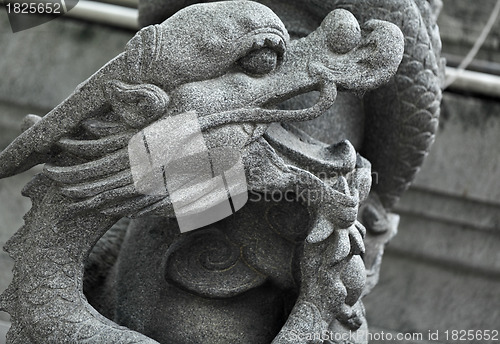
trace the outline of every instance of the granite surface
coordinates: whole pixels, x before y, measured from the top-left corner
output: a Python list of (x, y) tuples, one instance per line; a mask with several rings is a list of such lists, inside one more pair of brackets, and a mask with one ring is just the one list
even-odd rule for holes
[[(282, 22), (268, 7), (251, 1), (231, 1), (189, 6), (162, 23), (142, 29), (127, 44), (124, 51), (100, 69), (44, 117), (32, 115), (25, 120), (24, 131), (1, 154), (0, 176), (6, 178), (44, 162), (46, 166), (22, 191), (33, 202), (23, 227), (4, 247), (15, 261), (13, 281), (0, 298), (0, 307), (10, 313), (12, 325), (8, 337), (9, 343), (83, 341), (101, 343), (203, 342), (222, 343), (228, 341), (289, 343), (297, 333), (303, 342), (309, 334), (357, 332), (353, 343), (365, 343), (367, 329), (361, 297), (365, 290), (365, 266), (362, 259), (366, 229), (357, 219), (359, 205), (368, 197), (371, 183), (370, 165), (347, 140), (329, 144), (316, 141), (304, 132), (275, 123), (311, 120), (325, 113), (334, 104), (338, 88), (358, 95), (386, 84), (397, 71), (404, 53), (404, 39), (399, 27), (386, 21), (362, 19), (362, 28), (356, 17), (344, 8), (331, 11), (316, 30), (303, 39), (291, 41)], [(288, 234), (287, 216), (278, 214), (266, 223), (239, 220), (252, 211), (250, 206), (230, 218), (236, 224), (215, 223), (192, 233), (177, 233), (173, 215), (180, 221), (174, 198), (188, 199), (189, 217), (205, 211), (215, 202), (215, 191), (199, 196), (207, 181), (186, 186), (186, 174), (162, 166), (171, 175), (179, 175), (182, 188), (146, 195), (137, 185), (138, 181), (156, 187), (150, 177), (137, 181), (134, 173), (134, 136), (182, 140), (191, 138), (189, 128), (166, 129), (162, 124), (183, 114), (194, 114), (199, 122), (199, 131), (208, 148), (194, 147), (194, 158), (200, 149), (209, 149), (213, 174), (232, 172), (217, 172), (218, 160), (228, 160), (229, 150), (240, 153), (249, 192), (309, 195), (290, 205), (306, 208), (310, 219), (297, 228), (303, 232)], [(103, 244), (96, 243), (122, 217), (137, 217), (128, 227), (118, 248), (116, 279), (104, 293), (114, 295), (99, 314), (86, 300), (84, 268), (91, 249), (100, 250)], [(282, 102), (312, 90), (320, 91), (317, 102), (304, 109), (276, 108)], [(146, 270), (135, 265), (145, 249), (149, 258), (164, 260), (166, 265), (147, 264)], [(135, 227), (141, 237), (146, 229), (153, 240), (150, 244), (132, 238)], [(154, 155), (152, 141), (144, 141), (146, 154)], [(155, 311), (160, 306), (170, 307), (171, 313)], [(138, 173), (148, 175), (161, 165)], [(269, 214), (270, 210), (258, 209), (254, 213)], [(105, 239), (106, 248), (114, 244)]]
[[(498, 298), (494, 291), (498, 289), (500, 281), (495, 247), (499, 225), (499, 199), (494, 192), (499, 187), (494, 177), (498, 175), (498, 144), (492, 144), (499, 136), (498, 100), (469, 97), (463, 95), (445, 94), (445, 104), (436, 143), (417, 180), (418, 186), (407, 192), (395, 209), (401, 214), (400, 233), (389, 247), (381, 274), (380, 285), (365, 301), (368, 309), (367, 317), (373, 331), (426, 331), (430, 329), (471, 329), (497, 326), (500, 316), (495, 310), (500, 307), (490, 302)], [(20, 56), (10, 51), (23, 51), (21, 36), (7, 36), (8, 26), (0, 35), (2, 46), (11, 47), (2, 51), (0, 59), (4, 73), (10, 73), (9, 80), (15, 80), (17, 87), (10, 88), (2, 83), (2, 137), (4, 145), (18, 134), (17, 124), (26, 113), (44, 114), (68, 95), (76, 85), (90, 75), (110, 58), (118, 54), (133, 33), (93, 25), (71, 20), (57, 20), (48, 33), (30, 33), (36, 36), (28, 41), (33, 51), (42, 50), (48, 40), (51, 45), (65, 45), (65, 50), (78, 52), (53, 56), (49, 51), (35, 60), (28, 60), (24, 68), (16, 68)], [(20, 196), (19, 191), (29, 177), (25, 175), (2, 181), (1, 219), (18, 219), (8, 226), (2, 227), (2, 240), (11, 236), (18, 228), (20, 219), (30, 204), (28, 199)], [(43, 76), (46, 70), (58, 72), (57, 83), (45, 88), (45, 79), (24, 75), (33, 69)], [(12, 261), (3, 252), (0, 257), (6, 264), (2, 267), (1, 292), (10, 280)], [(445, 38), (457, 28), (449, 29), (441, 23)], [(96, 39), (85, 40), (84, 32), (94, 32)], [(20, 206), (3, 211), (7, 201)], [(488, 6), (477, 6), (474, 11), (484, 11)], [(477, 20), (467, 27), (475, 27), (481, 23)], [(1, 319), (8, 320), (7, 313), (0, 313)], [(484, 165), (489, 172), (485, 174), (479, 166)], [(481, 173), (481, 178), (473, 179), (474, 173)], [(0, 25), (6, 25), (1, 12)], [(57, 69), (51, 62), (58, 58)], [(417, 289), (417, 285), (428, 285), (423, 289)], [(106, 42), (105, 47), (95, 42)], [(467, 249), (469, 253), (464, 255), (462, 249)], [(28, 104), (27, 108), (18, 104)], [(474, 154), (480, 151), (485, 155)]]

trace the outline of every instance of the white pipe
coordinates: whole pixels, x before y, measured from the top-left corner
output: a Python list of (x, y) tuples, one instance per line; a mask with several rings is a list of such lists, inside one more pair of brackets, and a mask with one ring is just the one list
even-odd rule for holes
[(92, 1), (80, 0), (74, 8), (64, 15), (66, 16), (110, 25), (133, 30), (135, 31), (139, 29), (138, 18), (138, 13), (137, 9), (130, 8), (122, 6), (115, 5)]
[(451, 89), (471, 92), (494, 97), (500, 98), (500, 76), (464, 70), (459, 70), (455, 68), (447, 67), (446, 70), (446, 74), (448, 78), (453, 78), (454, 82), (448, 86)]
[(139, 0), (91, 0), (97, 2), (113, 4), (115, 5), (128, 7), (133, 8), (138, 8), (138, 4)]

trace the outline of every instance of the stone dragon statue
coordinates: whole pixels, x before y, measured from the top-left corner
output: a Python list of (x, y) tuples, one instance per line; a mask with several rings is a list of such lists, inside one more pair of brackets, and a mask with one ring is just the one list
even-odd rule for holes
[[(266, 6), (250, 1), (227, 1), (192, 5), (177, 12), (161, 24), (149, 26), (138, 32), (122, 53), (77, 87), (73, 94), (42, 118), (30, 114), (25, 121), (26, 130), (0, 154), (0, 178), (11, 176), (45, 162), (44, 170), (25, 187), (22, 194), (31, 198), (32, 207), (25, 217), (25, 224), (4, 247), (15, 261), (13, 282), (0, 298), (0, 308), (13, 316), (7, 343), (311, 343), (338, 341), (306, 338), (308, 333), (367, 333), (361, 296), (366, 293), (364, 226), (357, 219), (359, 206), (368, 196), (371, 184), (370, 163), (346, 140), (327, 145), (288, 123), (312, 120), (331, 111), (339, 91), (365, 95), (366, 123), (364, 144), (359, 148), (380, 174), (380, 184), (374, 185), (383, 206), (389, 209), (413, 178), (434, 138), (439, 110), (441, 65), (435, 19), (437, 6), (421, 1), (311, 1), (320, 12), (328, 12), (317, 29), (302, 38), (292, 41), (282, 21)], [(128, 147), (131, 138), (162, 119), (195, 112), (209, 150), (227, 146), (241, 153), (250, 191), (261, 196), (274, 189), (284, 194), (307, 192), (307, 198), (284, 205), (273, 202), (252, 202), (229, 218), (193, 232), (179, 233), (170, 195), (146, 195), (138, 192), (131, 171)], [(279, 104), (311, 91), (319, 91), (319, 98), (303, 109), (281, 109)], [(111, 260), (101, 285), (84, 279), (96, 258)], [(102, 237), (115, 238), (104, 242), (117, 247), (103, 248)], [(352, 343), (366, 343), (362, 335)]]

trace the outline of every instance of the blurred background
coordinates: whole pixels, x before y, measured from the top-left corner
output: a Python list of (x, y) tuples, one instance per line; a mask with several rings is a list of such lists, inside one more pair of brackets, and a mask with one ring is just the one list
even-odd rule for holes
[[(395, 210), (401, 217), (398, 234), (386, 250), (379, 284), (365, 300), (369, 324), (373, 331), (423, 333), (425, 338), (429, 330), (500, 330), (500, 22), (496, 20), (473, 61), (444, 92), (439, 132), (431, 152), (411, 189), (405, 194)], [(0, 150), (4, 149), (20, 132), (20, 124), (26, 114), (44, 115), (71, 93), (78, 84), (86, 79), (108, 61), (123, 51), (124, 46), (137, 30), (137, 0), (86, 1), (80, 0), (76, 8), (64, 16), (32, 29), (12, 33), (4, 6), (0, 6)], [(475, 44), (496, 5), (496, 0), (446, 0), (439, 21), (443, 44), (443, 56), (447, 58), (449, 67), (457, 67)], [(22, 226), (22, 217), (30, 206), (29, 200), (20, 196), (21, 189), (40, 168), (0, 181), (0, 247)], [(6, 253), (0, 252), (0, 293), (6, 288), (11, 280), (13, 263)], [(7, 313), (0, 312), (0, 344), (4, 341), (9, 318)], [(456, 69), (448, 69), (449, 76), (458, 74)], [(468, 341), (468, 343), (489, 343), (484, 341)], [(442, 339), (442, 343), (456, 343)]]

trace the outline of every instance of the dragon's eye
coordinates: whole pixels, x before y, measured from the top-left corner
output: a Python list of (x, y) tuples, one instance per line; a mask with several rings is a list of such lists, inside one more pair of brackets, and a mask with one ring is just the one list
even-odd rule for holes
[(247, 55), (243, 57), (238, 61), (238, 65), (241, 67), (244, 72), (250, 75), (261, 76), (269, 73), (275, 70), (278, 64), (279, 57), (277, 52), (273, 49), (266, 47), (264, 47), (259, 49), (251, 51)]

